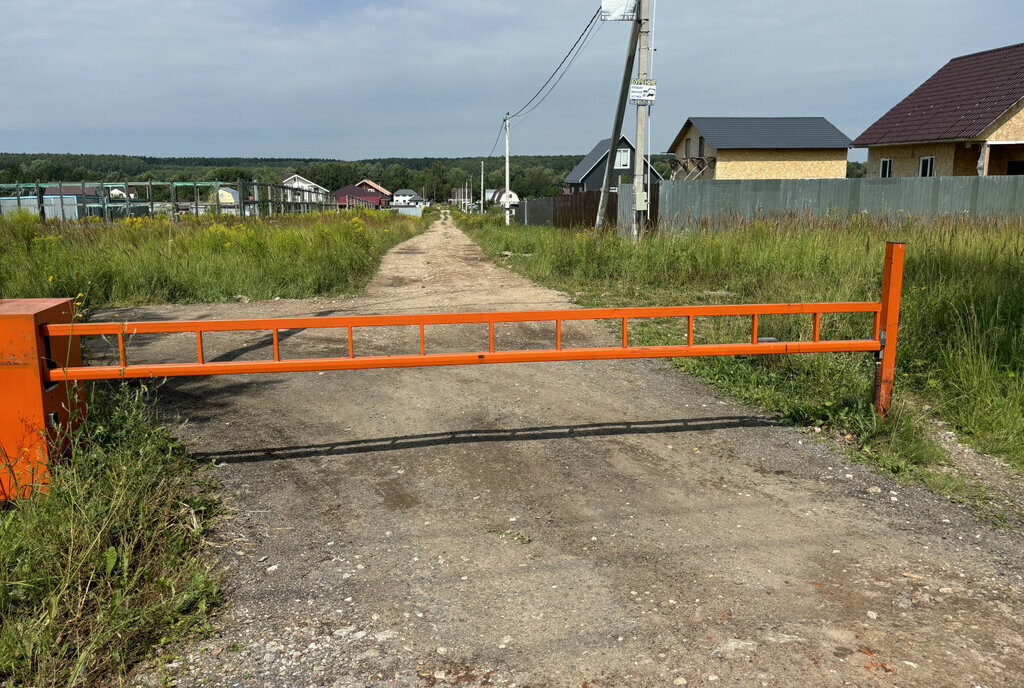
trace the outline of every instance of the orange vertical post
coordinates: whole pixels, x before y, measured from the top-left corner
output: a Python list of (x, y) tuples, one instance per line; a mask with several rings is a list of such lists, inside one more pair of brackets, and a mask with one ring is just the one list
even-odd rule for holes
[(51, 461), (66, 453), (70, 447), (70, 422), (85, 413), (80, 389), (73, 383), (44, 383), (43, 372), (46, 367), (81, 365), (81, 351), (77, 336), (42, 337), (40, 327), (47, 323), (70, 323), (73, 319), (73, 303), (67, 299), (0, 299), (0, 502), (29, 497), (35, 488), (45, 488), (49, 481), (49, 468)]
[(892, 401), (898, 328), (902, 285), (905, 245), (901, 242), (887, 242), (883, 275), (881, 310), (879, 321), (879, 339), (882, 346), (876, 366), (875, 409), (878, 415), (884, 417), (888, 414)]

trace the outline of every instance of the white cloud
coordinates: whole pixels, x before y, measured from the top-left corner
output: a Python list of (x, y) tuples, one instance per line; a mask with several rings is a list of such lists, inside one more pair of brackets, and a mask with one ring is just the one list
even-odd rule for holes
[[(482, 155), (490, 149), (502, 114), (521, 105), (541, 85), (598, 5), (568, 0), (389, 2), (246, 0), (141, 2), (129, 0), (43, 0), (35, 2), (0, 1), (0, 63), (13, 67), (0, 114), (0, 149), (197, 155), (241, 155), (342, 157)], [(1018, 42), (1024, 10), (1009, 0), (979, 0), (969, 5), (958, 0), (840, 3), (800, 0), (724, 0), (715, 4), (668, 0), (656, 4), (654, 73), (660, 84), (653, 122), (653, 148), (663, 151), (686, 115), (824, 114), (853, 137), (952, 56)], [(531, 153), (583, 153), (609, 132), (628, 30), (625, 23), (607, 23), (549, 100), (513, 131), (514, 149)], [(997, 24), (977, 19), (999, 16)]]

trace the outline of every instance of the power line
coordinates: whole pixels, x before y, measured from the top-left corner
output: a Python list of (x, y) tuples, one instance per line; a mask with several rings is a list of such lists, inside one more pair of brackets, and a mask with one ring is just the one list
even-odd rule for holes
[(534, 95), (516, 112), (503, 118), (493, 145), (487, 157), (491, 157), (498, 145), (507, 121), (519, 116), (527, 116), (539, 107), (547, 98), (573, 65), (596, 34), (595, 28), (599, 29), (601, 24), (597, 21), (602, 8), (598, 7), (577, 39), (555, 69)]
[(559, 72), (584, 38), (592, 29), (600, 13), (600, 6), (591, 18), (586, 26), (565, 56), (556, 68), (540, 88), (529, 101), (510, 117), (515, 118), (532, 104)]
[(491, 150), (487, 157), (491, 157), (493, 154), (500, 140), (501, 135), (504, 129), (504, 118), (499, 128), (498, 133), (495, 140)]
[(570, 71), (572, 67), (603, 26), (602, 22), (595, 25), (592, 25), (587, 36), (584, 40), (579, 49), (570, 61), (556, 81), (551, 86), (540, 100), (531, 108), (520, 116), (523, 120), (531, 113), (537, 109), (550, 95), (565, 75)]

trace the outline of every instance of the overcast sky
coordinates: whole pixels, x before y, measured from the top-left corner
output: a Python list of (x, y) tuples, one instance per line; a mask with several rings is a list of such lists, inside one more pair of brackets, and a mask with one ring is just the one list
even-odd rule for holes
[[(0, 0), (0, 64), (4, 65), (0, 107), (0, 151), (106, 153), (188, 156), (314, 157), (352, 159), (376, 157), (479, 156), (490, 152), (504, 112), (516, 110), (541, 86), (599, 5), (598, 0), (116, 0)], [(664, 152), (687, 116), (826, 116), (852, 139), (953, 56), (1024, 41), (1024, 4), (1017, 0), (717, 0), (652, 0), (655, 6), (653, 76), (658, 82), (658, 100), (652, 119), (652, 148)], [(629, 30), (626, 22), (606, 22), (550, 98), (527, 119), (513, 121), (513, 154), (582, 154), (609, 134)]]

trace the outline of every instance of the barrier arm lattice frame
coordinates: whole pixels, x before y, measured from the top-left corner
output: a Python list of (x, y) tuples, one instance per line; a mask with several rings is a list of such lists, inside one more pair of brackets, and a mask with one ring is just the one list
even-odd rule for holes
[[(14, 397), (39, 406), (38, 395), (77, 381), (111, 379), (397, 368), (508, 363), (841, 352), (873, 352), (876, 356), (874, 409), (883, 417), (891, 408), (904, 253), (904, 244), (889, 242), (886, 247), (881, 301), (869, 302), (803, 303), (581, 309), (464, 313), (440, 313), (188, 321), (75, 323), (70, 316), (70, 304), (65, 300), (19, 300), (0, 301), (0, 337), (13, 327), (21, 327), (20, 338), (26, 342), (13, 361), (0, 358), (0, 382), (19, 366), (35, 370), (40, 389), (20, 388)], [(195, 337), (196, 361), (185, 363), (137, 363), (128, 361), (128, 340), (132, 335), (190, 333)], [(205, 332), (270, 332), (272, 340), (272, 357), (264, 360), (207, 361), (203, 353)], [(332, 328), (347, 331), (347, 355), (316, 358), (289, 358), (282, 355), (280, 331)], [(397, 355), (357, 355), (352, 337), (356, 328), (414, 326), (419, 328), (419, 353)], [(426, 327), (467, 324), (488, 325), (488, 349), (450, 353), (426, 353)], [(553, 322), (555, 326), (553, 348), (503, 351), (495, 348), (495, 326), (499, 323)], [(686, 344), (651, 346), (629, 345), (629, 320), (652, 318), (687, 318)], [(621, 320), (621, 341), (615, 346), (563, 348), (562, 324), (582, 320)], [(695, 344), (694, 326), (696, 319), (740, 315), (750, 318), (750, 337), (742, 343)], [(58, 362), (50, 352), (54, 343), (77, 350), (81, 336), (109, 336), (117, 339), (117, 364), (82, 366), (75, 357)], [(873, 321), (870, 339), (821, 340), (821, 315), (871, 313)], [(811, 340), (783, 341), (759, 337), (759, 318), (768, 315), (807, 315), (812, 319)], [(25, 454), (25, 429), (11, 422), (12, 404), (0, 405), (0, 441), (7, 456)], [(38, 323), (38, 319), (4, 320), (5, 313), (39, 310), (41, 301), (45, 301), (50, 316), (58, 312), (61, 317)], [(47, 433), (44, 423), (34, 429), (37, 437)], [(0, 482), (0, 500), (11, 489)], [(35, 451), (47, 452), (37, 442), (29, 448)]]

